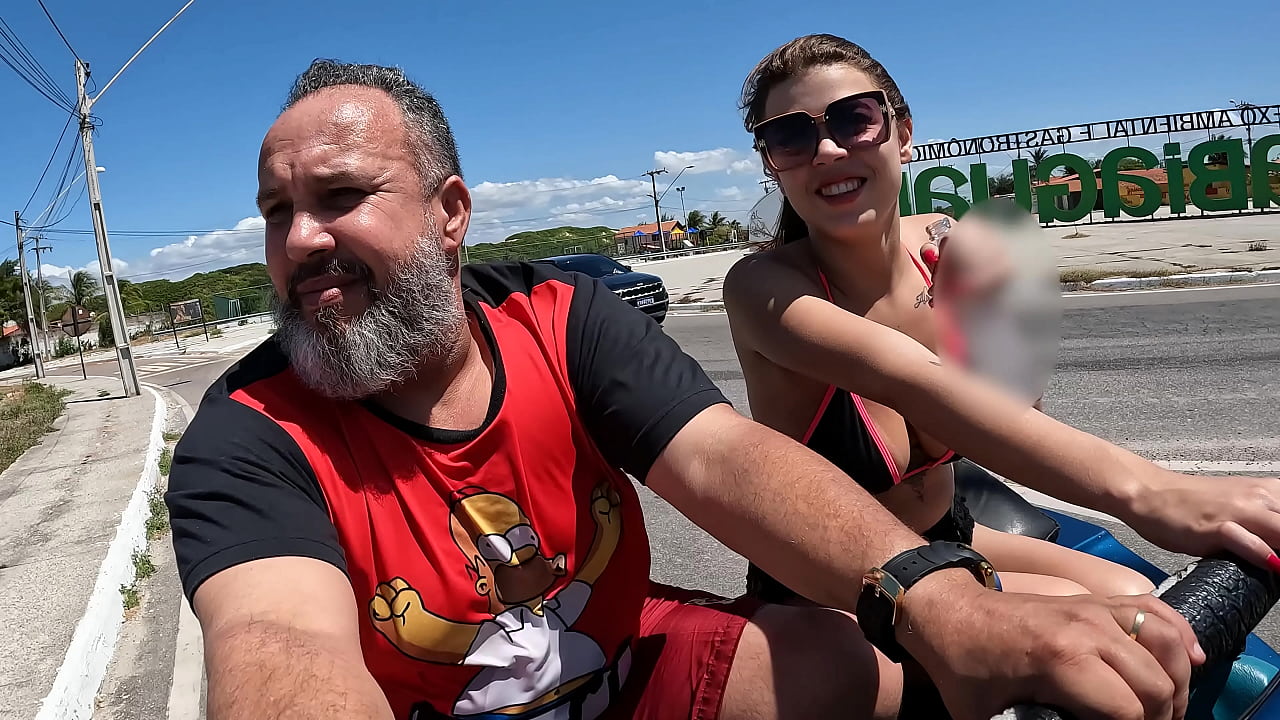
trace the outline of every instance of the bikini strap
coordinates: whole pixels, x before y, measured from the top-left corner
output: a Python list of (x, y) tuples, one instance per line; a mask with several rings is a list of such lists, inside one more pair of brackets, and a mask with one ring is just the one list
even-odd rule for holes
[(920, 260), (904, 244), (904, 248), (908, 250), (908, 254), (926, 282), (926, 287), (932, 287), (932, 282), (931, 277), (928, 273), (926, 268)]
[(827, 297), (828, 301), (834, 302), (833, 296), (827, 279), (821, 268), (817, 268), (818, 275)]

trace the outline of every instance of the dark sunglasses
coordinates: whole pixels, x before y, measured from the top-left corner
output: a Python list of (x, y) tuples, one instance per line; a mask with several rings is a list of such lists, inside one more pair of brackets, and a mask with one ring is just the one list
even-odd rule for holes
[(821, 115), (815, 116), (803, 111), (795, 111), (764, 120), (754, 126), (755, 145), (773, 172), (782, 172), (812, 162), (820, 142), (819, 124), (825, 125), (830, 136), (842, 149), (849, 150), (878, 146), (887, 141), (890, 135), (890, 119), (892, 114), (883, 91), (875, 90), (840, 98), (830, 103)]

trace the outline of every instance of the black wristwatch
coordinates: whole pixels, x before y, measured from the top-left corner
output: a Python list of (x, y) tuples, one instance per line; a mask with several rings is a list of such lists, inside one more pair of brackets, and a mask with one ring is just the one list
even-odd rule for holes
[(989, 589), (1000, 590), (999, 580), (993, 567), (984, 557), (967, 545), (948, 541), (937, 541), (928, 545), (909, 550), (894, 557), (882, 567), (873, 568), (864, 576), (856, 610), (859, 625), (870, 642), (893, 662), (901, 663), (910, 657), (896, 639), (896, 627), (902, 612), (904, 594), (913, 586), (926, 576), (936, 571), (955, 568), (963, 568), (970, 571), (979, 582)]

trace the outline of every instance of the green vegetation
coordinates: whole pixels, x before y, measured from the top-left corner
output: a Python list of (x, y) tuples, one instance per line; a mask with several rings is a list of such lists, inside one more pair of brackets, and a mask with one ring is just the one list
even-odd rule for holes
[(1115, 277), (1141, 278), (1164, 277), (1174, 274), (1173, 270), (1166, 269), (1146, 270), (1104, 270), (1093, 268), (1077, 268), (1060, 271), (1060, 282), (1066, 284), (1087, 284), (1098, 280)]
[(160, 457), (158, 461), (158, 465), (161, 475), (165, 476), (169, 475), (172, 464), (173, 457), (171, 449), (166, 445), (163, 449)]
[(122, 595), (124, 608), (126, 611), (136, 609), (140, 604), (142, 598), (134, 585), (121, 585), (120, 590)]
[(0, 471), (6, 469), (24, 452), (38, 443), (43, 435), (52, 430), (52, 423), (65, 409), (64, 399), (71, 391), (31, 382), (25, 383), (0, 390)]
[(150, 514), (145, 524), (148, 541), (154, 541), (168, 531), (169, 527), (167, 508), (164, 501), (163, 493), (157, 487), (148, 495), (148, 502)]
[(163, 434), (163, 438), (166, 443), (174, 443), (178, 441), (181, 437), (181, 433), (170, 431), (165, 431)]
[(610, 250), (615, 246), (613, 229), (601, 226), (586, 228), (566, 227), (516, 233), (497, 243), (483, 243), (467, 246), (467, 261), (474, 263), (505, 260), (526, 260), (578, 252), (612, 254)]

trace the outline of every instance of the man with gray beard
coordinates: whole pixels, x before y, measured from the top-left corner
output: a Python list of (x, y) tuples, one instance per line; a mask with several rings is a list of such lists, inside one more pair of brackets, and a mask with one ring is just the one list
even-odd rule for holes
[[(1156, 599), (1050, 598), (1001, 594), (988, 563), (965, 546), (924, 542), (838, 469), (801, 445), (735, 413), (701, 368), (650, 320), (591, 278), (525, 262), (459, 266), (472, 209), (449, 125), (433, 97), (393, 68), (318, 61), (301, 75), (262, 144), (257, 178), (268, 270), (278, 297), (278, 332), (226, 372), (209, 390), (175, 454), (167, 498), (182, 583), (204, 632), (209, 718), (416, 719), (770, 718), (940, 716), (936, 693), (907, 686), (927, 671), (956, 717), (985, 718), (1015, 701), (1038, 700), (1094, 711), (1076, 700), (1130, 684), (1149, 702), (1148, 717), (1170, 717), (1174, 684), (1162, 675), (1131, 673), (1157, 664), (1147, 652), (1185, 660), (1190, 629)], [(729, 547), (824, 608), (772, 605), (662, 586), (649, 580), (649, 545), (632, 476)], [(874, 626), (880, 645), (895, 637), (907, 661), (894, 663), (862, 634)], [(910, 565), (905, 593), (881, 595), (881, 580)], [(1120, 629), (1144, 611), (1141, 645)], [(1123, 679), (1107, 662), (1125, 658)]]
[(323, 307), (314, 315), (314, 325), (303, 317), (295, 292), (275, 304), (276, 337), (296, 373), (306, 385), (326, 396), (348, 399), (368, 398), (414, 378), (416, 367), (450, 361), (449, 353), (459, 347), (460, 311), (453, 289), (454, 268), (442, 250), (432, 215), (427, 217), (430, 234), (419, 239), (416, 247), (389, 279), (385, 290), (380, 291), (368, 284), (373, 279), (366, 265), (334, 258), (323, 259), (321, 266), (296, 271), (290, 283), (292, 289), (305, 275), (354, 276), (367, 285), (374, 300), (362, 315), (345, 319), (338, 304)]

